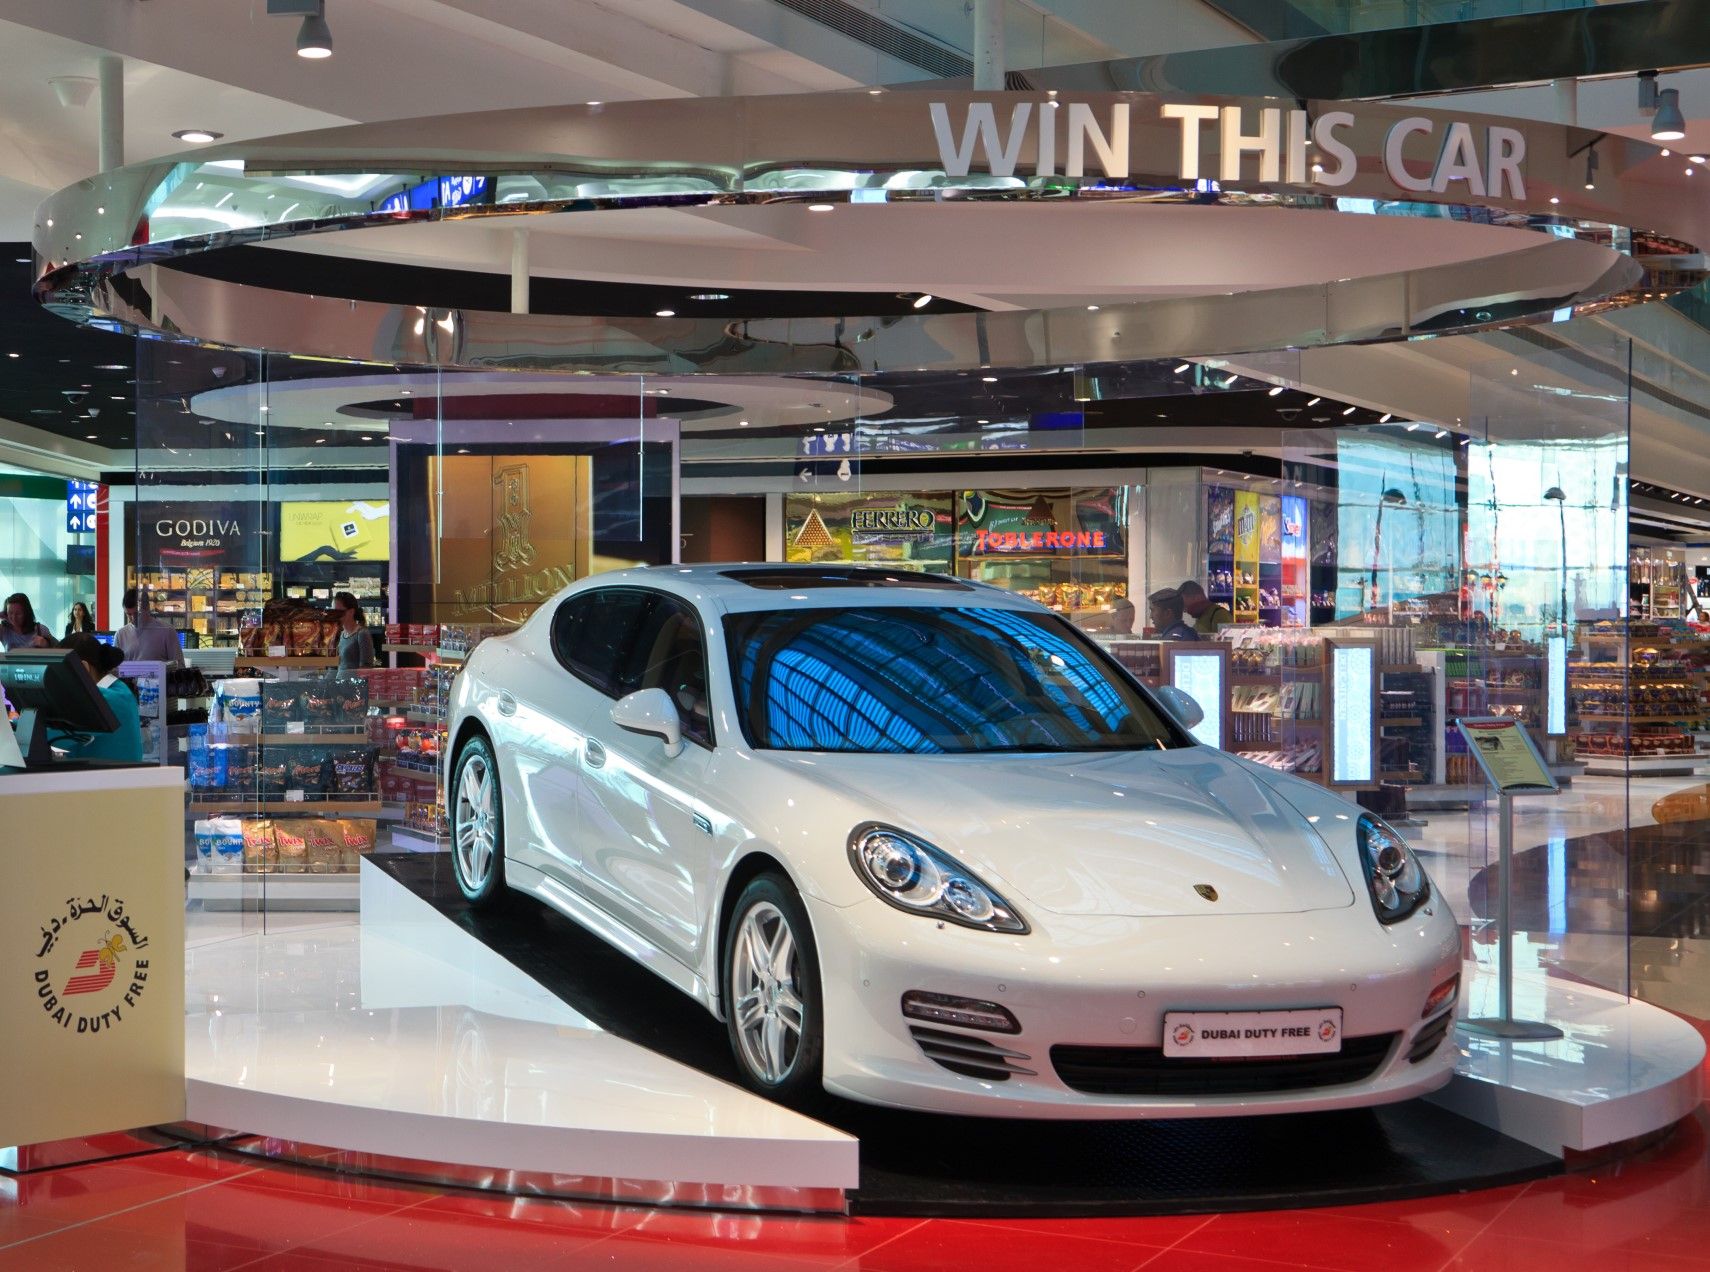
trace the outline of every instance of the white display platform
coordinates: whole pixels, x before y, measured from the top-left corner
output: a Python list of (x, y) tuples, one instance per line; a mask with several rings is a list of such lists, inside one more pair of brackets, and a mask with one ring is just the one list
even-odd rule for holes
[(841, 1211), (859, 1176), (856, 1139), (604, 1032), (379, 870), (363, 863), (363, 923), (321, 926), (254, 919), (243, 934), (193, 943), (187, 958), (187, 1118), (296, 1145), (335, 1150), (385, 1173), (410, 1173), (567, 1195), (684, 1204)]
[[(1599, 988), (1548, 976), (1541, 968), (1515, 972), (1515, 1016), (1550, 1023), (1565, 1031), (1560, 1041), (1506, 1042), (1456, 1032), (1454, 1040), (1461, 1053), (1453, 1082), (1430, 1099), (1442, 1107), (1552, 1154), (1593, 1150), (1656, 1132), (1689, 1115), (1703, 1099), (1704, 1039), (1692, 1025), (1664, 1009)], [(1463, 1018), (1494, 1016), (1499, 1012), (1495, 971), (1470, 963), (1466, 965)]]

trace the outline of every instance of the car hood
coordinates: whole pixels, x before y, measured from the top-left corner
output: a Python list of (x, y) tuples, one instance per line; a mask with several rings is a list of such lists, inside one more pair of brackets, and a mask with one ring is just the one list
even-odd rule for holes
[[(1092, 754), (964, 756), (819, 755), (798, 773), (837, 791), (872, 819), (915, 834), (954, 857), (1017, 905), (1061, 915), (1140, 916), (1289, 913), (1347, 907), (1355, 895), (1331, 851), (1304, 816), (1245, 766), (1209, 746), (1171, 750)], [(1196, 890), (1214, 889), (1215, 902)]]

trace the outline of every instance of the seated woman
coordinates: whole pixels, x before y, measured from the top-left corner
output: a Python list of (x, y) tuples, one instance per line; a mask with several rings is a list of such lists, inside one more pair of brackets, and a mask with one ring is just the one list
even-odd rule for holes
[(124, 659), (123, 653), (111, 646), (105, 645), (89, 634), (78, 634), (65, 644), (85, 665), (119, 724), (115, 731), (84, 736), (59, 735), (52, 739), (55, 747), (81, 759), (138, 762), (143, 760), (143, 742), (137, 696), (118, 676), (117, 669)]

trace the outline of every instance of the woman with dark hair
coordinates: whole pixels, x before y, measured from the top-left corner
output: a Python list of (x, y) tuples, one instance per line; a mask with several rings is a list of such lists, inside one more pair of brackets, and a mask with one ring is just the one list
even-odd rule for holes
[(340, 631), (338, 646), (339, 671), (372, 667), (377, 665), (372, 637), (366, 626), (363, 612), (352, 592), (342, 591), (335, 594), (333, 598), (335, 616), (338, 620)]
[(64, 635), (66, 641), (81, 633), (93, 633), (96, 629), (92, 616), (87, 605), (82, 602), (77, 602), (71, 607)]
[(77, 738), (66, 735), (53, 738), (55, 745), (80, 758), (139, 763), (143, 758), (143, 741), (137, 695), (117, 674), (117, 666), (124, 660), (121, 652), (100, 642), (91, 634), (77, 634), (63, 644), (83, 662), (118, 723), (118, 728), (111, 733), (97, 733)]
[(6, 597), (4, 621), (0, 621), (0, 648), (7, 650), (19, 648), (48, 648), (54, 644), (50, 631), (36, 620), (32, 606), (26, 594), (18, 592)]

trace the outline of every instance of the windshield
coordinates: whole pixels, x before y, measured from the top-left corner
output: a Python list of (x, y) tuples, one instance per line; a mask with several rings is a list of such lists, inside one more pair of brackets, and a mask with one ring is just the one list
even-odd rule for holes
[(969, 753), (1121, 750), (1191, 745), (1191, 739), (1174, 727), (1127, 676), (1067, 623), (1053, 616), (1004, 609), (931, 606), (817, 609), (740, 613), (725, 619), (739, 714), (750, 744), (767, 749), (873, 753)]

